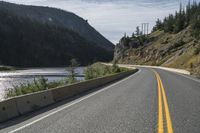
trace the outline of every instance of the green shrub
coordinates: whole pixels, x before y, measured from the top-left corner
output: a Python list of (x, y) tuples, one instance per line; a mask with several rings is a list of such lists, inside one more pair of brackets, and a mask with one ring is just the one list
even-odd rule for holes
[(46, 90), (50, 88), (54, 88), (64, 84), (65, 83), (60, 81), (58, 82), (52, 82), (48, 83), (48, 79), (44, 78), (45, 77), (41, 77), (37, 79), (34, 79), (33, 83), (28, 82), (26, 83), (22, 83), (19, 85), (13, 85), (13, 88), (11, 88), (7, 89), (5, 98), (11, 97), (18, 96), (31, 93), (41, 91)]
[(100, 77), (114, 73), (112, 72), (112, 68), (111, 66), (103, 65), (99, 63), (96, 63), (92, 65), (87, 67), (84, 71), (86, 81), (87, 80), (92, 79)]
[(7, 94), (6, 92), (6, 97), (10, 97), (17, 96), (30, 93), (33, 92), (35, 92), (41, 89), (42, 86), (43, 88), (44, 84), (44, 83), (46, 80), (39, 78), (41, 79), (35, 80), (37, 79), (34, 79), (34, 83), (32, 84), (28, 82), (26, 84), (22, 83), (19, 85), (14, 85), (12, 89), (8, 89)]
[(71, 61), (71, 63), (69, 67), (67, 68), (69, 72), (70, 76), (66, 79), (66, 82), (69, 84), (75, 83), (78, 81), (76, 80), (77, 74), (75, 70), (79, 65), (79, 64), (76, 59), (71, 59), (70, 63)]
[(66, 78), (66, 84), (73, 84), (79, 82), (75, 77), (71, 76), (70, 76)]
[(121, 72), (129, 70), (126, 68), (120, 68), (116, 63), (115, 61), (112, 66), (104, 65), (100, 63), (96, 63), (87, 67), (84, 71), (85, 76), (85, 80), (93, 79), (95, 78), (102, 77), (107, 75), (111, 75), (112, 74)]

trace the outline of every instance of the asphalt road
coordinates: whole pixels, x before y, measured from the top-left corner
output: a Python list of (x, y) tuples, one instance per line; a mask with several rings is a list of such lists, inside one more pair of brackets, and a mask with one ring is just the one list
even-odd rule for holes
[(200, 81), (196, 80), (170, 72), (157, 69), (153, 70), (145, 68), (141, 68), (140, 71), (120, 81), (106, 87), (101, 88), (101, 89), (78, 98), (70, 102), (64, 101), (57, 106), (51, 108), (43, 109), (43, 111), (25, 116), (0, 125), (0, 133), (4, 133), (8, 132), (13, 133), (84, 133), (158, 133), (166, 132), (173, 133), (200, 133)]

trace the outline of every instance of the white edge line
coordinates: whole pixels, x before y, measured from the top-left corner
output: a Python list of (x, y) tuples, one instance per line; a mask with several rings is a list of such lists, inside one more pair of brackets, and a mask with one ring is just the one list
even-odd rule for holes
[(200, 80), (190, 77), (189, 76), (189, 75), (186, 76), (185, 74), (173, 71), (163, 69), (157, 68), (155, 69), (158, 69), (163, 70), (169, 72), (170, 72), (177, 75), (184, 77), (193, 81), (195, 81), (199, 83), (200, 83)]
[[(200, 83), (200, 80), (190, 77), (188, 76), (190, 75), (186, 76), (185, 74), (179, 72), (167, 70), (168, 69), (157, 68), (151, 67), (151, 68), (163, 70), (169, 72), (170, 72), (177, 75), (184, 77), (193, 81), (197, 81), (196, 82)], [(148, 68), (146, 67), (140, 67), (143, 68)], [(139, 68), (138, 66), (137, 68)]]
[[(24, 124), (26, 125), (20, 127), (8, 132), (9, 133), (14, 133), (23, 129), (36, 123), (46, 118), (59, 112), (74, 105), (91, 97), (108, 89), (109, 89), (109, 88), (121, 83), (122, 82), (132, 77), (133, 75), (133, 74), (129, 76), (128, 77), (113, 84), (104, 88), (93, 93), (86, 96), (71, 103), (59, 109), (44, 116), (39, 118), (39, 119), (33, 121), (27, 124)], [(141, 72), (140, 68), (138, 72), (135, 72), (137, 73)]]
[(197, 82), (200, 83), (200, 80), (187, 76), (186, 75), (177, 73), (177, 75), (182, 76), (186, 78)]

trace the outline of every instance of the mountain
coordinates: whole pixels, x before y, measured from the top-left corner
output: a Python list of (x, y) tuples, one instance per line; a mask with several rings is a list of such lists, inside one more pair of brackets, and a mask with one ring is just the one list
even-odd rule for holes
[[(17, 5), (4, 2), (0, 2), (0, 64), (5, 65), (21, 67), (43, 67), (64, 66), (69, 65), (72, 58), (76, 58), (81, 65), (86, 65), (91, 63), (94, 61), (109, 61), (113, 59), (113, 54), (112, 50), (113, 44), (108, 41), (104, 38), (97, 32), (84, 20), (74, 14), (57, 9), (50, 8), (46, 7), (40, 7)], [(91, 39), (81, 35), (81, 33), (85, 33), (92, 36)], [(95, 41), (90, 41), (93, 39)]]
[(90, 41), (100, 46), (101, 47), (106, 49), (110, 51), (113, 51), (114, 47), (114, 45), (104, 37), (92, 27), (91, 27), (87, 21), (82, 18), (78, 16), (73, 13), (59, 9), (47, 7), (33, 6), (29, 6), (13, 4), (5, 2), (0, 2), (0, 10), (6, 10), (10, 12), (14, 13), (18, 16), (27, 18), (38, 21), (40, 23), (52, 25), (59, 27), (62, 27), (73, 31), (77, 33), (81, 36)]
[(131, 37), (126, 36), (122, 38), (115, 48), (114, 59), (121, 63), (147, 65), (153, 65), (170, 67), (175, 68), (180, 68), (189, 70), (192, 74), (196, 75), (200, 75), (200, 19), (198, 15), (200, 8), (200, 4), (194, 3), (186, 7), (186, 12), (184, 9), (180, 9), (180, 11), (175, 13), (175, 15), (170, 15), (162, 21), (158, 20), (156, 25), (154, 28), (153, 32), (148, 35), (134, 35)]

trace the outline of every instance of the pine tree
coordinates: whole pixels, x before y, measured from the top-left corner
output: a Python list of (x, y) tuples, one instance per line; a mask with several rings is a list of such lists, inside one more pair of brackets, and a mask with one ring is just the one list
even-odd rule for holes
[(173, 15), (169, 15), (169, 17), (165, 18), (164, 23), (164, 31), (167, 32), (173, 32), (174, 28), (174, 19)]
[(178, 14), (177, 15), (177, 16), (174, 28), (174, 32), (177, 33), (184, 29), (185, 27), (184, 28), (185, 22), (185, 15), (184, 17), (185, 14), (183, 9), (182, 11), (182, 4), (180, 4), (180, 9)]
[(188, 5), (186, 7), (186, 26), (188, 26), (190, 22), (191, 14), (191, 4), (190, 0), (189, 0)]
[(161, 20), (159, 19), (157, 19), (156, 24), (153, 28), (153, 31), (160, 30), (164, 29), (163, 28), (163, 24)]
[(136, 36), (140, 36), (140, 29), (138, 25), (136, 28)]
[(194, 29), (192, 29), (193, 35), (198, 36), (200, 36), (200, 3), (196, 4), (198, 3), (195, 1), (191, 4), (190, 0), (189, 0), (188, 4), (185, 9), (182, 6), (182, 4), (180, 4), (180, 8), (178, 12), (176, 10), (175, 15), (170, 14), (169, 16), (164, 18), (163, 23), (161, 20), (157, 19), (156, 24), (153, 29), (153, 31), (160, 30), (164, 30), (166, 32), (170, 32), (177, 33), (189, 26), (190, 26)]

